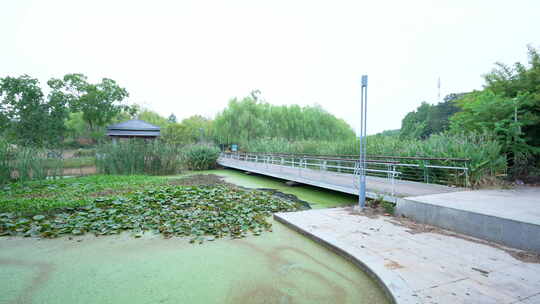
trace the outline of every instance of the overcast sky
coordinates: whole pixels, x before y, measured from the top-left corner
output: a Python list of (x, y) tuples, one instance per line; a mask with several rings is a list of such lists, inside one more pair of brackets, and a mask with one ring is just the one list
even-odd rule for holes
[(437, 103), (437, 78), (441, 78), (441, 95), (480, 89), (483, 83), (481, 75), (489, 72), (497, 61), (509, 63), (526, 60), (526, 45), (540, 46), (540, 1), (481, 1), (467, 0), (437, 1), (323, 1), (305, 0), (163, 1), (103, 0), (81, 1), (42, 1), (0, 0), (0, 77), (27, 74), (39, 78), (43, 85), (50, 77), (60, 77), (67, 73), (84, 73), (93, 81), (106, 77), (114, 79), (130, 92), (130, 102), (141, 104), (165, 116), (173, 113), (180, 119), (196, 114), (212, 117), (224, 108), (230, 98), (246, 96), (253, 89), (260, 89), (264, 99), (273, 104), (317, 104), (356, 127), (359, 119), (360, 78), (362, 74), (369, 74), (368, 134), (399, 128), (404, 115), (418, 106), (423, 101)]

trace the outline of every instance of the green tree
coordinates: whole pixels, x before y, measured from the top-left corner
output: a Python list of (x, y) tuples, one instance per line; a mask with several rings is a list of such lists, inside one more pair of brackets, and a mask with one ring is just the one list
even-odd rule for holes
[(183, 119), (181, 123), (186, 129), (186, 133), (189, 138), (187, 139), (189, 142), (193, 142), (202, 141), (208, 138), (212, 133), (212, 121), (202, 116), (198, 115), (195, 115), (190, 117)]
[(526, 94), (511, 98), (498, 95), (490, 90), (484, 90), (470, 94), (459, 102), (462, 111), (454, 115), (451, 119), (451, 127), (453, 132), (460, 132), (464, 131), (480, 133), (488, 132), (494, 135), (495, 137), (502, 146), (502, 151), (507, 155), (514, 174), (518, 175), (523, 174), (526, 169), (528, 159), (533, 155), (540, 153), (540, 148), (531, 144), (532, 140), (528, 140), (524, 131), (526, 126), (538, 124), (540, 117), (531, 113), (527, 108), (533, 100)]
[(488, 130), (494, 134), (503, 147), (503, 151), (507, 156), (511, 169), (511, 173), (516, 176), (538, 175), (531, 168), (540, 167), (540, 55), (538, 50), (528, 46), (528, 64), (516, 63), (512, 66), (501, 63), (497, 63), (495, 68), (489, 73), (485, 75), (486, 84), (484, 90), (468, 95), (458, 103), (463, 111), (458, 113), (452, 118), (451, 126), (455, 130), (467, 130), (471, 131)]
[(408, 113), (402, 121), (401, 134), (399, 135), (403, 138), (407, 138), (424, 139), (428, 137), (432, 132), (429, 122), (431, 118), (432, 106), (426, 102), (422, 102), (422, 104), (414, 111)]
[(64, 96), (55, 91), (55, 84), (50, 84), (52, 91), (46, 98), (39, 85), (38, 80), (27, 75), (17, 77), (6, 77), (0, 80), (0, 125), (4, 131), (11, 138), (21, 144), (39, 146), (49, 146), (58, 145), (62, 140), (66, 131), (64, 122), (68, 115), (67, 101)]
[(177, 123), (177, 119), (174, 113), (171, 113), (169, 117), (168, 116), (168, 121), (171, 123)]
[(244, 143), (254, 140), (268, 138), (285, 139), (289, 141), (308, 140), (312, 139), (333, 141), (355, 139), (355, 134), (352, 128), (343, 120), (337, 118), (317, 105), (302, 107), (297, 105), (285, 106), (278, 106), (272, 105), (262, 100), (258, 91), (253, 91), (250, 95), (239, 100), (235, 98), (229, 101), (227, 108), (217, 115), (213, 124), (214, 136), (221, 142), (231, 142)]
[(148, 109), (142, 109), (137, 116), (138, 119), (142, 120), (160, 127), (165, 127), (170, 123), (168, 119), (155, 112)]
[(171, 123), (161, 130), (161, 140), (167, 143), (179, 146), (180, 145), (186, 145), (192, 143), (190, 140), (190, 135), (186, 125), (177, 123)]
[(511, 66), (501, 63), (497, 63), (495, 67), (491, 72), (484, 76), (486, 81), (485, 89), (491, 91), (498, 96), (507, 97), (508, 102), (513, 103), (517, 100), (513, 98), (520, 98), (517, 102), (518, 114), (518, 118), (522, 123), (523, 138), (527, 144), (533, 147), (540, 147), (540, 52), (531, 46), (528, 46), (528, 64), (523, 64), (518, 62)]
[(98, 83), (89, 83), (86, 76), (82, 74), (67, 74), (61, 79), (52, 79), (48, 82), (54, 84), (53, 90), (55, 94), (63, 96), (70, 104), (72, 112), (81, 112), (83, 120), (87, 123), (89, 130), (94, 131), (104, 127), (112, 121), (112, 119), (124, 110), (129, 110), (128, 106), (124, 104), (125, 99), (129, 96), (127, 90), (121, 87), (113, 79), (104, 78)]
[(434, 134), (438, 134), (448, 130), (450, 125), (449, 118), (461, 109), (456, 105), (456, 101), (464, 97), (466, 93), (453, 93), (446, 96), (443, 101), (435, 105), (431, 105), (424, 101), (415, 111), (408, 113), (402, 121), (402, 126), (400, 134), (401, 138), (425, 139)]

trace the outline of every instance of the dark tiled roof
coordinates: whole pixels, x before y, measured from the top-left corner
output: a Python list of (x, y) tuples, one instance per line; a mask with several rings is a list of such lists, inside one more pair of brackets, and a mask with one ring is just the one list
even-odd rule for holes
[(117, 130), (142, 131), (158, 131), (159, 133), (160, 127), (153, 125), (142, 120), (134, 119), (132, 120), (131, 120), (112, 125), (111, 125), (107, 127), (108, 131)]
[(106, 136), (138, 136), (145, 137), (143, 136), (153, 137), (160, 136), (160, 131), (139, 131), (119, 130), (108, 130), (106, 134), (108, 135)]

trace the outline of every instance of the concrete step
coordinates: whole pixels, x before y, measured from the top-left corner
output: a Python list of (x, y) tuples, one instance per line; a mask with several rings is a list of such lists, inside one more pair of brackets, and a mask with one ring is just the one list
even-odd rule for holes
[(396, 214), (405, 216), (418, 222), (436, 226), (519, 249), (532, 251), (540, 253), (540, 187), (522, 187), (510, 190), (481, 190), (456, 192), (403, 198), (397, 201)]

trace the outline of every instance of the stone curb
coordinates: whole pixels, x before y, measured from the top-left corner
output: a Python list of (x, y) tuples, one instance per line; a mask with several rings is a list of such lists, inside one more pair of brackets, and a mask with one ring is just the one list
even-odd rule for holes
[(494, 215), (484, 214), (473, 211), (458, 209), (426, 202), (416, 201), (414, 196), (398, 200), (396, 208), (396, 215), (404, 216), (420, 223), (432, 225), (481, 239), (498, 243), (507, 246), (536, 253), (540, 253), (540, 225), (515, 220)]
[(370, 254), (364, 251), (350, 249), (346, 250), (344, 244), (339, 244), (339, 241), (328, 237), (319, 236), (296, 225), (287, 219), (285, 214), (278, 213), (273, 216), (275, 220), (283, 224), (309, 238), (334, 252), (349, 261), (372, 277), (383, 290), (391, 302), (395, 304), (400, 304), (423, 303), (420, 299), (416, 297), (414, 292), (404, 280), (397, 274), (385, 268), (385, 262), (384, 258)]

